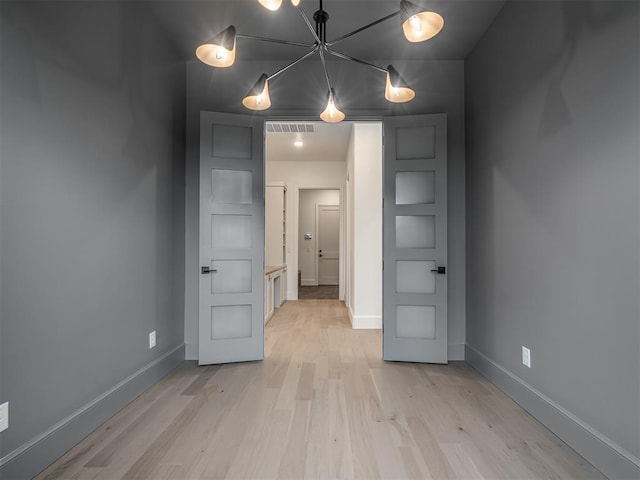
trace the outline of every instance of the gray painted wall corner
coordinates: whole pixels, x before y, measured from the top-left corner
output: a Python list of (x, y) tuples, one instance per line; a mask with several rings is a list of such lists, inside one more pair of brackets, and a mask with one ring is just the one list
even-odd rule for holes
[(184, 344), (169, 351), (133, 374), (106, 392), (82, 407), (60, 422), (19, 448), (0, 459), (0, 479), (5, 480), (22, 480), (34, 477), (114, 415), (146, 390), (183, 363), (185, 356)]
[[(467, 163), (466, 177), (467, 209), (467, 346), (467, 359), (611, 478), (639, 478), (637, 469), (640, 450), (640, 331), (638, 295), (640, 288), (640, 250), (638, 242), (640, 227), (640, 166), (638, 162), (640, 119), (640, 4), (636, 2), (565, 1), (551, 2), (508, 2), (465, 63)], [(521, 345), (531, 348), (532, 368), (521, 364)]]
[(466, 362), (472, 366), (481, 374), (508, 395), (528, 412), (610, 478), (622, 480), (631, 480), (640, 478), (640, 459), (629, 452), (579, 419), (513, 373), (470, 346), (466, 345)]

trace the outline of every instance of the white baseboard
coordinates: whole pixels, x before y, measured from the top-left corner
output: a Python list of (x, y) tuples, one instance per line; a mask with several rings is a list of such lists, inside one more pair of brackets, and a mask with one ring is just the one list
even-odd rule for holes
[(608, 477), (612, 479), (628, 480), (640, 478), (640, 459), (620, 446), (603, 434), (592, 427), (511, 372), (479, 351), (466, 344), (466, 361), (480, 373), (504, 392), (549, 429)]
[(323, 278), (319, 278), (318, 285), (339, 285), (339, 279), (336, 277), (321, 277)]
[(315, 279), (301, 279), (301, 286), (318, 286), (318, 284)]
[(349, 308), (349, 316), (351, 323), (353, 329), (382, 329), (382, 317), (379, 315), (353, 315)]

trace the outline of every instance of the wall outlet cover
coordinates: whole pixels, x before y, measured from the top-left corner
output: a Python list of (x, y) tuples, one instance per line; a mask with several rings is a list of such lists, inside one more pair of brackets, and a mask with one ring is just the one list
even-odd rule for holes
[(531, 356), (530, 349), (524, 346), (522, 346), (522, 362), (526, 367), (531, 368)]
[(156, 345), (156, 332), (155, 330), (149, 333), (149, 349), (151, 349), (155, 347)]
[(7, 402), (1, 405), (0, 406), (0, 432), (1, 432), (8, 429), (9, 423), (9, 403)]

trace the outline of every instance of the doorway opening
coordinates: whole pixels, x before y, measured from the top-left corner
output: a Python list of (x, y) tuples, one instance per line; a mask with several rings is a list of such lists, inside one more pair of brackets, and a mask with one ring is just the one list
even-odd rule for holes
[(340, 251), (341, 222), (340, 191), (336, 189), (299, 189), (298, 232), (296, 237), (298, 244), (298, 300), (319, 299), (339, 299), (340, 275), (340, 261), (343, 256)]
[[(275, 267), (272, 262), (282, 263), (287, 274), (281, 275), (279, 287), (283, 301), (336, 298), (345, 305), (350, 326), (355, 329), (381, 329), (382, 322), (382, 121), (342, 122), (338, 124), (300, 120), (266, 121), (265, 149), (266, 219), (265, 229), (266, 265)], [(267, 271), (265, 290), (269, 298), (265, 304), (267, 322), (277, 310), (272, 304), (277, 304), (278, 299), (271, 299), (275, 291)], [(283, 207), (271, 205), (274, 191), (283, 191), (275, 196), (279, 204), (285, 198)], [(278, 224), (272, 220), (283, 209), (285, 214)], [(330, 233), (338, 231), (337, 238)]]

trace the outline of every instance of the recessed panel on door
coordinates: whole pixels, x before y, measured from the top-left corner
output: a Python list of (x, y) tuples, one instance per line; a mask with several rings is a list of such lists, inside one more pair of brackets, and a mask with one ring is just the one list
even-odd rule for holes
[(434, 306), (396, 305), (396, 338), (406, 338), (435, 339), (436, 327), (436, 318), (435, 314), (436, 310)]
[(211, 149), (213, 157), (248, 160), (252, 160), (252, 152), (253, 148), (252, 141), (252, 129), (249, 127), (230, 125), (218, 124), (212, 124), (212, 144)]
[(435, 159), (436, 151), (435, 127), (431, 126), (425, 126), (423, 127), (404, 127), (396, 129), (396, 160), (402, 160)]
[(211, 306), (211, 340), (231, 339), (250, 338), (252, 335), (252, 309), (251, 305), (230, 305), (226, 306)]
[(252, 204), (252, 173), (249, 171), (212, 169), (212, 186), (211, 199), (214, 204)]
[(215, 294), (234, 293), (251, 293), (252, 289), (252, 264), (251, 260), (218, 260), (212, 262), (212, 268), (214, 272), (210, 274), (211, 282), (211, 293)]
[(436, 243), (435, 220), (435, 216), (431, 215), (412, 215), (408, 216), (396, 216), (396, 248), (401, 249), (430, 249), (435, 248)]
[(211, 216), (211, 228), (212, 248), (221, 250), (238, 249), (250, 249), (252, 246), (252, 217), (248, 215), (237, 215), (215, 214)]
[(396, 172), (396, 205), (435, 204), (435, 171), (418, 171)]
[(436, 265), (435, 261), (396, 261), (396, 289), (397, 293), (418, 293), (433, 294), (436, 290), (436, 279), (435, 272), (431, 271), (436, 269)]

